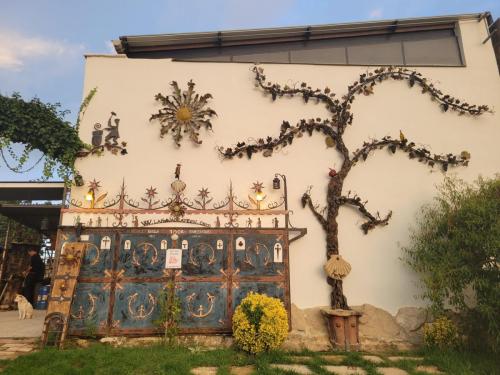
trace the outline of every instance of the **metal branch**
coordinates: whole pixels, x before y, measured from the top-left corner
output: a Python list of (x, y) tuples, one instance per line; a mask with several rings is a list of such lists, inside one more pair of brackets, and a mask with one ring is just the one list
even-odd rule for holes
[(392, 215), (392, 211), (389, 211), (385, 218), (381, 218), (378, 211), (376, 215), (371, 214), (366, 208), (367, 201), (362, 202), (360, 196), (349, 197), (341, 196), (339, 199), (339, 204), (341, 205), (348, 204), (354, 207), (356, 207), (361, 214), (368, 219), (368, 220), (361, 225), (361, 228), (366, 235), (369, 231), (377, 226), (384, 226), (388, 224), (388, 222)]
[(414, 142), (409, 142), (401, 132), (400, 134), (400, 139), (394, 139), (389, 136), (382, 138), (382, 140), (373, 140), (370, 142), (364, 142), (362, 147), (354, 152), (352, 159), (352, 164), (354, 165), (361, 160), (366, 160), (369, 154), (373, 151), (380, 149), (387, 148), (393, 155), (397, 149), (407, 153), (410, 159), (415, 159), (420, 162), (427, 164), (432, 167), (436, 164), (440, 165), (445, 172), (449, 166), (467, 166), (470, 159), (470, 154), (466, 151), (462, 151), (460, 155), (454, 155), (450, 153), (445, 155), (433, 154), (428, 150), (422, 147), (417, 147)]
[(338, 139), (337, 134), (334, 128), (335, 124), (331, 120), (327, 119), (322, 120), (318, 118), (308, 120), (302, 119), (295, 126), (291, 126), (289, 122), (285, 121), (282, 123), (279, 136), (274, 138), (269, 136), (265, 138), (258, 139), (256, 143), (248, 144), (244, 142), (238, 142), (235, 147), (231, 148), (220, 147), (219, 150), (223, 158), (230, 159), (235, 156), (241, 157), (245, 154), (250, 158), (254, 153), (261, 152), (267, 157), (272, 155), (274, 151), (292, 144), (293, 139), (302, 137), (304, 133), (308, 133), (311, 137), (315, 131), (323, 134), (331, 139), (332, 148)]
[(486, 112), (491, 112), (490, 108), (486, 105), (472, 105), (464, 101), (444, 93), (433, 85), (420, 73), (416, 71), (401, 67), (381, 67), (371, 72), (368, 72), (360, 75), (359, 80), (348, 86), (348, 93), (342, 97), (343, 101), (340, 105), (341, 109), (338, 117), (342, 126), (338, 127), (341, 134), (347, 125), (352, 123), (353, 116), (350, 112), (351, 105), (358, 94), (370, 95), (373, 94), (373, 89), (375, 85), (389, 79), (398, 80), (406, 80), (410, 87), (420, 86), (422, 94), (427, 94), (440, 105), (443, 111), (453, 110), (459, 113), (459, 115), (466, 114), (478, 116)]
[(326, 218), (317, 210), (312, 201), (310, 194), (311, 187), (309, 187), (309, 188), (303, 195), (301, 199), (302, 205), (305, 208), (307, 205), (313, 214), (320, 223), (323, 229), (326, 231), (328, 230), (328, 222)]
[(281, 97), (287, 96), (291, 97), (296, 96), (302, 96), (303, 99), (307, 104), (311, 98), (315, 99), (316, 101), (325, 103), (328, 110), (335, 114), (340, 112), (341, 108), (340, 101), (333, 98), (337, 95), (327, 87), (323, 90), (319, 89), (313, 89), (304, 82), (300, 83), (300, 88), (292, 87), (285, 85), (283, 87), (279, 84), (270, 82), (266, 82), (266, 77), (263, 68), (255, 65), (252, 70), (255, 74), (256, 85), (263, 89), (266, 93), (271, 95), (273, 101)]

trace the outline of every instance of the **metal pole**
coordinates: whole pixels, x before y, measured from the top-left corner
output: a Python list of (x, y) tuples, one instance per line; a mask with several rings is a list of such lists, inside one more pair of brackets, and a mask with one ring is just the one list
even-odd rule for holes
[(5, 234), (4, 248), (2, 256), (2, 260), (0, 268), (0, 282), (4, 277), (5, 268), (6, 266), (7, 254), (8, 248), (7, 250), (8, 239), (10, 232), (10, 226), (11, 222), (12, 221), (8, 220), (7, 225), (6, 236)]
[(288, 228), (289, 224), (289, 220), (288, 203), (287, 184), (286, 176), (284, 174), (276, 173), (275, 172), (275, 177), (281, 177), (282, 181), (283, 179), (284, 199), (284, 207), (286, 212), (285, 217), (285, 227)]

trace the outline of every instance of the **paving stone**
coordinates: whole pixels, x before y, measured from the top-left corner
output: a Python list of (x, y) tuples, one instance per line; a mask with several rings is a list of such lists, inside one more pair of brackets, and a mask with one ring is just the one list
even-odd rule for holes
[(289, 356), (288, 358), (294, 362), (299, 363), (305, 363), (311, 360), (313, 358), (309, 356)]
[(341, 355), (322, 355), (321, 358), (328, 362), (333, 363), (341, 363), (345, 358), (345, 356)]
[(10, 351), (13, 351), (23, 353), (28, 353), (33, 351), (35, 349), (31, 346), (22, 346), (24, 347), (19, 347), (9, 348)]
[(405, 371), (401, 369), (392, 367), (378, 367), (377, 370), (379, 372), (383, 375), (407, 375), (409, 374)]
[(401, 356), (391, 356), (387, 358), (391, 361), (400, 361), (404, 360), (413, 361), (421, 361), (425, 358), (421, 357)]
[(255, 370), (255, 367), (251, 365), (247, 365), (249, 366), (232, 366), (230, 369), (230, 374), (233, 375), (248, 375), (252, 374)]
[(368, 361), (376, 364), (383, 363), (384, 361), (383, 359), (377, 356), (373, 355), (363, 355), (362, 358)]
[(17, 352), (6, 351), (2, 351), (1, 353), (0, 351), (0, 360), (3, 360), (14, 359), (18, 357), (21, 354)]
[(7, 343), (3, 344), (3, 346), (8, 347), (23, 347), (28, 345), (30, 344), (23, 343), (13, 342), (9, 342), (11, 343)]
[(346, 366), (323, 366), (321, 367), (327, 371), (335, 373), (337, 375), (366, 375), (366, 373), (364, 369), (358, 367)]
[(445, 373), (441, 371), (435, 366), (428, 366), (420, 365), (416, 367), (416, 371), (418, 371), (425, 372), (431, 374), (443, 374)]
[(195, 375), (216, 375), (218, 370), (218, 368), (216, 367), (199, 367), (191, 370), (191, 373)]
[(294, 364), (271, 364), (270, 367), (277, 368), (287, 371), (293, 371), (299, 374), (306, 374), (304, 375), (310, 374), (314, 374), (308, 367), (304, 365)]

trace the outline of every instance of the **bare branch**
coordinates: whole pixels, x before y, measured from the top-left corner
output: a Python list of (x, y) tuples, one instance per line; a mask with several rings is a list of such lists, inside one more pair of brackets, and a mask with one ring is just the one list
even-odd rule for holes
[(310, 191), (312, 187), (311, 185), (306, 192), (303, 195), (301, 199), (302, 206), (305, 208), (307, 205), (313, 214), (320, 223), (324, 230), (327, 231), (328, 227), (328, 223), (326, 218), (319, 212), (318, 211), (313, 203), (310, 195)]
[(352, 159), (353, 166), (360, 160), (366, 160), (369, 154), (374, 150), (386, 148), (393, 154), (398, 150), (400, 150), (407, 153), (410, 159), (415, 159), (420, 162), (427, 164), (432, 167), (436, 164), (440, 165), (445, 172), (449, 166), (467, 166), (470, 159), (470, 154), (466, 151), (462, 151), (460, 155), (454, 155), (450, 153), (445, 155), (440, 155), (436, 154), (432, 155), (430, 151), (422, 147), (417, 147), (414, 142), (409, 142), (401, 132), (400, 135), (400, 139), (394, 139), (389, 136), (382, 138), (382, 140), (373, 140), (370, 142), (364, 142), (362, 147), (354, 152)]
[(348, 196), (343, 196), (339, 197), (339, 205), (349, 204), (350, 205), (358, 208), (358, 210), (362, 215), (368, 219), (368, 220), (361, 225), (361, 228), (366, 235), (369, 231), (377, 226), (384, 226), (388, 224), (388, 222), (392, 215), (392, 211), (389, 211), (385, 218), (381, 218), (378, 212), (374, 215), (369, 212), (366, 208), (367, 201), (362, 202), (360, 197), (356, 195), (352, 197)]

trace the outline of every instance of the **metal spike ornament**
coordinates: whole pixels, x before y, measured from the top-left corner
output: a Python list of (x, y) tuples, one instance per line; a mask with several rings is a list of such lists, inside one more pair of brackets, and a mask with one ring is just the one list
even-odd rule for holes
[(175, 171), (175, 180), (171, 183), (171, 187), (175, 194), (175, 198), (169, 206), (170, 214), (176, 219), (181, 218), (185, 213), (185, 208), (182, 203), (181, 194), (186, 189), (186, 185), (180, 178), (181, 164), (177, 164)]

